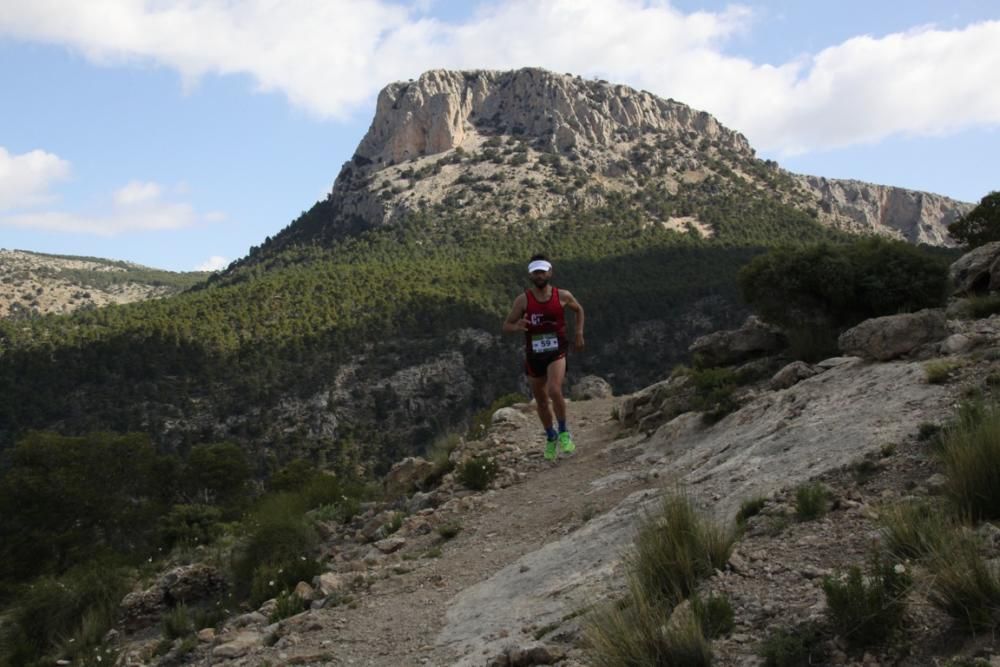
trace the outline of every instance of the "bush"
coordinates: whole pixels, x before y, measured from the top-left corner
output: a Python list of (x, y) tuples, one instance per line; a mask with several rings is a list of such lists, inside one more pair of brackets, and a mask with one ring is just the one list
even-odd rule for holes
[(285, 591), (277, 596), (275, 607), (268, 619), (270, 623), (275, 623), (281, 620), (295, 615), (305, 610), (307, 602), (291, 591)]
[(743, 525), (750, 518), (759, 514), (763, 509), (767, 501), (765, 497), (761, 496), (757, 496), (743, 501), (739, 510), (736, 516), (736, 521), (738, 525)]
[(929, 361), (924, 364), (924, 369), (927, 382), (931, 384), (941, 384), (947, 382), (951, 377), (953, 371), (959, 368), (960, 364), (954, 360), (942, 359)]
[(676, 604), (691, 595), (700, 579), (711, 575), (716, 568), (722, 569), (728, 560), (735, 537), (734, 530), (720, 527), (698, 516), (687, 498), (677, 493), (665, 498), (658, 513), (646, 516), (639, 527), (635, 540), (635, 552), (627, 559), (627, 566), (644, 596), (653, 599), (661, 599), (670, 604)]
[(324, 570), (315, 559), (306, 556), (275, 563), (268, 563), (261, 565), (254, 571), (251, 584), (249, 599), (251, 606), (255, 608), (270, 599), (278, 597), (283, 593), (289, 592), (301, 581), (309, 582)]
[(734, 611), (728, 598), (724, 595), (713, 595), (704, 600), (696, 596), (691, 598), (692, 610), (697, 618), (706, 638), (712, 639), (723, 636), (731, 632), (734, 627)]
[(983, 408), (974, 402), (963, 406), (955, 423), (947, 428), (942, 435), (940, 456), (945, 467), (947, 477), (946, 492), (961, 513), (975, 519), (991, 519), (1000, 517), (1000, 411), (997, 407)]
[(584, 639), (589, 664), (599, 667), (621, 667), (629, 665), (681, 665), (695, 667), (711, 665), (711, 649), (694, 614), (685, 614), (680, 618), (671, 620), (671, 607), (660, 600), (654, 601), (645, 597), (640, 590), (633, 589), (629, 599), (623, 604), (609, 603), (597, 609), (585, 624)]
[(1000, 576), (995, 565), (985, 560), (979, 552), (979, 546), (973, 536), (958, 534), (935, 551), (929, 562), (930, 569), (933, 574), (930, 597), (933, 604), (973, 631), (993, 628), (1000, 617)]
[[(82, 655), (99, 646), (104, 635), (111, 626), (120, 601), (127, 590), (127, 584), (122, 571), (105, 563), (94, 562), (74, 569), (59, 577), (40, 577), (27, 587), (9, 610), (7, 621), (3, 624), (0, 645), (0, 664), (21, 665), (31, 664), (62, 645), (70, 655)], [(62, 643), (71, 638), (75, 640), (67, 645)]]
[(186, 605), (180, 604), (169, 611), (162, 619), (162, 624), (164, 636), (170, 640), (185, 637), (195, 632), (194, 623)]
[(754, 259), (739, 272), (739, 284), (744, 300), (765, 320), (794, 331), (827, 329), (838, 332), (869, 318), (942, 305), (946, 297), (947, 283), (947, 263), (907, 243), (869, 238), (843, 245), (820, 244), (801, 248), (781, 248)]
[(808, 483), (797, 488), (795, 498), (796, 516), (801, 521), (813, 520), (824, 516), (828, 510), (829, 490), (823, 485), (819, 483)]
[(939, 510), (923, 502), (908, 502), (892, 506), (880, 513), (881, 530), (886, 548), (891, 555), (902, 560), (910, 559), (919, 560), (931, 557), (953, 538), (955, 527), (952, 521)]
[[(316, 565), (311, 554), (318, 542), (318, 536), (305, 519), (303, 499), (295, 494), (278, 494), (266, 498), (247, 521), (248, 537), (234, 560), (234, 573), (238, 588), (245, 592), (251, 588), (253, 600), (260, 602), (280, 593), (281, 586), (262, 599), (258, 598), (278, 584), (268, 584), (273, 581), (293, 586), (300, 580), (295, 573), (300, 563), (306, 563), (305, 569), (315, 569)], [(310, 579), (316, 572), (305, 578)]]
[(765, 667), (807, 667), (811, 665), (823, 664), (825, 655), (820, 642), (822, 634), (817, 626), (813, 624), (807, 624), (796, 628), (779, 628), (773, 631), (759, 646), (757, 653), (764, 661)]
[(452, 522), (442, 524), (437, 527), (437, 531), (440, 537), (444, 540), (449, 540), (454, 538), (460, 533), (462, 528), (460, 524)]
[(974, 248), (1000, 239), (1000, 191), (994, 191), (983, 197), (979, 204), (968, 213), (948, 227), (950, 235), (956, 240), (970, 248)]
[(970, 319), (983, 319), (1000, 312), (1000, 294), (991, 294), (983, 296), (974, 296), (969, 298), (965, 306), (965, 312)]
[(835, 630), (851, 644), (860, 647), (867, 647), (888, 637), (902, 622), (906, 606), (906, 596), (912, 580), (903, 565), (892, 563), (875, 554), (871, 562), (869, 576), (863, 577), (860, 567), (854, 566), (849, 568), (843, 581), (827, 576), (822, 583), (828, 606), (827, 613)]
[(468, 489), (480, 491), (487, 489), (497, 475), (499, 468), (498, 464), (492, 459), (484, 455), (479, 455), (459, 465), (457, 473), (458, 480)]
[(159, 540), (168, 550), (178, 545), (188, 546), (209, 544), (221, 533), (222, 527), (221, 523), (222, 511), (218, 508), (208, 505), (175, 505), (168, 514), (159, 520)]

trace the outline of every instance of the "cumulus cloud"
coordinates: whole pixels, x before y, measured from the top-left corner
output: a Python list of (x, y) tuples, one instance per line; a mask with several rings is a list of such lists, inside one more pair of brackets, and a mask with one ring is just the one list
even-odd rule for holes
[(199, 215), (189, 203), (163, 199), (164, 188), (157, 183), (133, 181), (114, 192), (111, 197), (110, 211), (98, 214), (89, 214), (54, 211), (25, 212), (0, 216), (0, 225), (12, 226), (32, 230), (91, 234), (109, 237), (129, 232), (173, 230), (189, 227), (203, 221), (207, 222), (217, 218), (219, 214)]
[(0, 211), (29, 207), (48, 201), (53, 197), (49, 189), (55, 182), (66, 179), (70, 173), (70, 163), (55, 155), (41, 150), (35, 150), (19, 155), (12, 155), (4, 147), (0, 147)]
[(1000, 124), (1000, 88), (987, 84), (1000, 66), (1000, 21), (985, 22), (950, 31), (926, 27), (879, 37), (858, 37), (786, 63), (764, 64), (726, 54), (724, 46), (735, 34), (754, 29), (752, 11), (735, 5), (719, 12), (685, 13), (660, 0), (511, 0), (483, 5), (463, 23), (447, 23), (425, 15), (426, 2), (405, 7), (382, 0), (252, 0), (179, 0), (66, 3), (59, 0), (35, 0), (6, 7), (0, 15), (0, 34), (66, 45), (103, 64), (148, 60), (176, 69), (190, 86), (206, 74), (249, 74), (259, 90), (284, 94), (292, 104), (324, 117), (344, 118), (368, 104), (380, 86), (434, 68), (506, 68), (534, 66), (625, 82), (709, 111), (763, 149), (790, 153), (875, 141), (893, 134), (943, 134), (976, 126)]
[(226, 268), (230, 262), (226, 257), (214, 255), (210, 257), (205, 261), (197, 266), (194, 270), (199, 271), (212, 271), (210, 272), (220, 271)]

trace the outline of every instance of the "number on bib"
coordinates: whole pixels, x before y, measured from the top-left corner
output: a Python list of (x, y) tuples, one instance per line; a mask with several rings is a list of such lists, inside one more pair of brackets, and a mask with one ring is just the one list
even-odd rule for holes
[(549, 353), (558, 351), (559, 347), (559, 342), (556, 333), (534, 334), (531, 339), (532, 351), (538, 354)]

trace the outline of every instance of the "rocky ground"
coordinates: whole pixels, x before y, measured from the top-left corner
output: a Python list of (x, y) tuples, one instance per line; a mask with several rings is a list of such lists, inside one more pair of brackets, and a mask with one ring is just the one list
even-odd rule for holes
[[(942, 484), (937, 462), (918, 434), (918, 413), (936, 424), (948, 418), (955, 403), (1000, 369), (995, 347), (961, 358), (947, 383), (928, 384), (922, 360), (869, 363), (850, 358), (785, 390), (759, 389), (743, 408), (713, 426), (691, 427), (685, 414), (649, 432), (625, 429), (616, 418), (636, 396), (571, 402), (570, 413), (579, 449), (551, 464), (541, 458), (542, 439), (529, 404), (504, 411), (485, 440), (464, 445), (466, 455), (482, 451), (496, 457), (501, 467), (495, 488), (476, 494), (448, 479), (433, 493), (412, 495), (401, 505), (408, 514), (395, 533), (384, 535), (393, 507), (374, 506), (348, 528), (331, 527), (326, 546), (330, 572), (299, 592), (315, 601), (311, 610), (270, 625), (266, 617), (273, 605), (225, 622), (185, 656), (168, 654), (159, 664), (232, 665), (588, 665), (581, 629), (591, 604), (622, 590), (621, 554), (630, 544), (637, 518), (662, 490), (682, 481), (697, 504), (720, 518), (731, 518), (743, 500), (760, 495), (767, 498), (760, 514), (750, 519), (727, 567), (705, 582), (703, 593), (726, 593), (735, 610), (735, 630), (713, 642), (716, 665), (757, 665), (760, 642), (776, 629), (825, 619), (822, 577), (865, 562), (870, 547), (879, 540), (878, 515), (886, 505), (905, 497), (934, 495)], [(892, 644), (857, 655), (831, 634), (818, 643), (818, 664), (911, 665), (941, 664), (955, 654), (993, 656), (992, 641), (956, 634), (947, 618), (930, 605), (918, 586), (911, 603), (907, 628)], [(703, 454), (727, 449), (725, 439), (742, 432), (768, 424), (768, 406), (784, 406), (795, 393), (809, 400), (778, 416), (772, 450), (758, 450), (760, 467), (757, 485), (744, 486), (746, 475), (728, 475), (729, 486), (719, 484), (724, 462)], [(794, 516), (794, 489), (807, 479), (820, 480), (831, 490), (831, 511), (820, 519), (800, 523)], [(844, 405), (821, 397), (837, 395), (837, 386), (884, 399), (883, 428), (872, 427), (863, 411), (846, 415)], [(150, 653), (160, 638), (132, 644), (121, 664), (151, 664)], [(842, 428), (850, 421), (873, 434), (866, 439)], [(826, 437), (826, 459), (822, 440), (808, 437), (810, 427)], [(446, 524), (459, 530), (451, 540), (441, 536)], [(777, 453), (795, 449), (798, 456), (782, 459)], [(746, 468), (751, 459), (732, 458)], [(848, 391), (842, 400), (859, 401)], [(769, 437), (754, 435), (757, 446)]]

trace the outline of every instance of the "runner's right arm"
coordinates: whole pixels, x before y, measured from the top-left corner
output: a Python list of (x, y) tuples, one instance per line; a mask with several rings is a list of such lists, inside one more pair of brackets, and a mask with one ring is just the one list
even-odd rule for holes
[(525, 317), (526, 305), (526, 297), (522, 292), (515, 300), (511, 311), (502, 326), (503, 333), (515, 333), (528, 330), (528, 323)]

